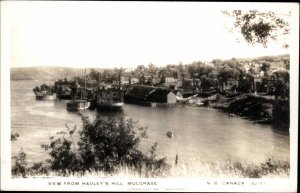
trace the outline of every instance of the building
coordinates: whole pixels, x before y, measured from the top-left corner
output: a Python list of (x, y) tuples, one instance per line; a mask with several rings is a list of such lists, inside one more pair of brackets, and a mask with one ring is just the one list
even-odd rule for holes
[(141, 85), (136, 85), (131, 88), (125, 95), (125, 102), (134, 103), (148, 103), (152, 102), (159, 103), (164, 103), (173, 104), (177, 102), (176, 95), (170, 90), (165, 88), (149, 86)]
[(121, 76), (120, 80), (121, 78), (121, 84), (129, 84), (130, 80), (130, 78), (126, 76)]
[(158, 88), (160, 89), (155, 89), (154, 91), (150, 93), (148, 98), (149, 102), (164, 103), (173, 104), (177, 103), (177, 99), (175, 94), (171, 91), (168, 89), (162, 89)]
[(165, 80), (166, 83), (176, 83), (176, 79), (173, 77), (166, 77)]
[(137, 77), (129, 77), (129, 84), (135, 84), (139, 83), (139, 78)]

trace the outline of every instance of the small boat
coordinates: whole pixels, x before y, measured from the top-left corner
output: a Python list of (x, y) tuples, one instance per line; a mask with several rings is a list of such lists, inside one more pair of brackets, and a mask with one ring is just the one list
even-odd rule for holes
[(43, 100), (44, 98), (44, 94), (41, 92), (35, 92), (36, 98), (36, 100)]
[(172, 138), (173, 138), (173, 133), (171, 131), (167, 131), (166, 133), (167, 137)]
[(74, 111), (88, 109), (90, 106), (90, 102), (86, 100), (72, 100), (68, 102), (66, 108), (66, 109), (70, 111)]
[(47, 93), (44, 95), (44, 99), (49, 100), (55, 100), (57, 97), (56, 93)]
[(204, 106), (204, 103), (200, 101), (198, 101), (197, 103), (196, 101), (196, 106), (199, 107)]
[(234, 114), (228, 114), (229, 117), (238, 117)]
[(56, 99), (56, 93), (53, 92), (53, 87), (51, 86), (49, 86), (45, 84), (44, 84), (39, 87), (34, 88), (33, 91), (34, 92), (36, 96), (36, 100), (52, 100)]

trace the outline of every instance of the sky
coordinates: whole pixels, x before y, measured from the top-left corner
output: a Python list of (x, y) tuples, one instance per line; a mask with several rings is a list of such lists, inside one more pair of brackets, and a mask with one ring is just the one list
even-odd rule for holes
[[(241, 4), (209, 3), (191, 2), (187, 3), (179, 2), (112, 2), (48, 1), (44, 2), (34, 1), (7, 1), (1, 3), (1, 16), (3, 25), (1, 32), (3, 42), (1, 46), (5, 52), (10, 67), (43, 66), (92, 67), (108, 68), (119, 67), (132, 68), (138, 65), (146, 65), (152, 63), (158, 66), (163, 66), (169, 64), (190, 63), (194, 61), (210, 61), (217, 58), (224, 59), (250, 57), (269, 55), (286, 54), (289, 50), (283, 49), (281, 42), (270, 43), (267, 49), (259, 45), (251, 46), (241, 39), (240, 44), (235, 40), (241, 35), (237, 33), (230, 33), (228, 29), (232, 23), (231, 19), (222, 14), (220, 10), (245, 9), (252, 8), (253, 4)], [(277, 9), (285, 12), (290, 9), (291, 4), (274, 4), (266, 6), (262, 4), (257, 8), (272, 10)]]

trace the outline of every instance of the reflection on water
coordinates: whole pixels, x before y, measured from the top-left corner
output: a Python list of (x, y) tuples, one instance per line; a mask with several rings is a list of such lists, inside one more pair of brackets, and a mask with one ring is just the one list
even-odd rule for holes
[[(93, 119), (103, 116), (117, 117), (123, 115), (127, 118), (131, 118), (137, 122), (137, 126), (147, 127), (149, 137), (141, 142), (140, 149), (145, 152), (149, 151), (151, 146), (156, 142), (160, 145), (157, 151), (158, 157), (167, 157), (168, 161), (173, 162), (177, 153), (179, 160), (192, 164), (197, 164), (203, 161), (222, 161), (228, 158), (236, 160), (254, 162), (260, 162), (272, 157), (278, 159), (285, 160), (289, 158), (289, 133), (285, 131), (279, 126), (276, 127), (268, 125), (255, 124), (250, 121), (238, 118), (231, 118), (226, 114), (215, 109), (196, 107), (182, 107), (182, 106), (163, 108), (164, 107), (148, 107), (125, 104), (122, 111), (114, 112), (109, 111), (85, 110), (80, 113)], [(39, 145), (49, 143), (49, 138), (54, 135), (59, 131), (66, 129), (66, 124), (72, 127), (77, 124), (80, 129), (81, 121), (76, 112), (68, 112), (66, 109), (67, 100), (41, 101), (37, 101), (31, 89), (41, 83), (27, 82), (11, 82), (11, 112), (12, 130), (20, 135), (17, 141), (12, 142), (12, 156), (16, 154), (22, 146), (27, 155), (28, 161), (33, 162), (42, 161), (46, 159), (47, 155)], [(172, 131), (175, 135), (172, 139), (165, 136), (168, 130)]]

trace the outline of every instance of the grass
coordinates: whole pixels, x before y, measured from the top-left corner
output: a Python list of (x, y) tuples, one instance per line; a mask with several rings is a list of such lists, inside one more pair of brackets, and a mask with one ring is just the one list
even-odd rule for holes
[[(67, 177), (84, 177), (91, 178), (95, 177), (106, 178), (110, 177), (119, 178), (151, 178), (155, 177), (166, 178), (207, 178), (205, 177), (214, 178), (288, 178), (290, 173), (290, 166), (289, 161), (275, 160), (269, 159), (262, 163), (258, 164), (235, 161), (229, 159), (223, 162), (203, 162), (197, 165), (187, 164), (189, 163), (180, 162), (176, 165), (171, 166), (170, 170), (161, 173), (157, 175), (153, 175), (153, 171), (149, 170), (144, 166), (139, 170), (134, 169), (127, 166), (122, 166), (118, 168), (115, 172), (110, 172), (98, 171), (92, 170), (84, 172), (72, 172), (68, 171), (64, 175), (59, 171), (51, 171), (48, 167), (42, 166), (39, 168), (32, 169), (32, 167), (26, 169), (26, 177), (35, 178)], [(16, 174), (12, 177), (20, 178), (23, 176), (20, 174)]]

